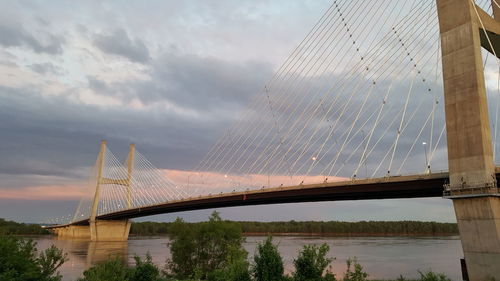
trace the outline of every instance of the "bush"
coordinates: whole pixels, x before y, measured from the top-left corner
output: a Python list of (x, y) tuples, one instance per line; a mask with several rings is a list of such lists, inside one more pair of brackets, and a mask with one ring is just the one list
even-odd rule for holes
[(419, 281), (452, 281), (447, 276), (441, 273), (438, 274), (431, 271), (429, 271), (425, 273), (419, 272), (420, 276), (420, 277)]
[(167, 273), (179, 279), (194, 278), (206, 279), (208, 274), (214, 271), (228, 269), (235, 256), (242, 255), (246, 256), (246, 252), (242, 247), (243, 238), (241, 229), (239, 225), (232, 222), (222, 221), (218, 213), (214, 212), (210, 217), (208, 222), (197, 224), (188, 224), (179, 218), (170, 226), (170, 250), (172, 255), (171, 259), (167, 261)]
[(151, 255), (147, 252), (145, 261), (142, 261), (140, 257), (136, 256), (134, 258), (136, 264), (131, 273), (130, 281), (157, 281), (162, 280), (161, 277), (159, 268), (155, 265), (152, 261)]
[(257, 247), (257, 252), (254, 257), (254, 264), (252, 270), (254, 276), (256, 281), (276, 281), (283, 280), (284, 269), (282, 257), (280, 255), (276, 246), (272, 242), (272, 237), (269, 236), (263, 244), (259, 243)]
[[(368, 275), (365, 271), (364, 273), (362, 266), (357, 262), (357, 258), (355, 256), (354, 258), (350, 258), (346, 261), (347, 265), (347, 270), (344, 276), (344, 281), (366, 281), (368, 276)], [(354, 268), (354, 271), (352, 271), (351, 266), (352, 264)]]
[(326, 244), (322, 244), (321, 246), (313, 245), (305, 245), (299, 254), (298, 258), (294, 260), (295, 272), (293, 278), (296, 281), (312, 281), (331, 280), (335, 280), (335, 275), (327, 271), (323, 278), (323, 273), (327, 267), (333, 260), (325, 257), (329, 251), (329, 246)]
[(17, 238), (4, 236), (0, 236), (0, 268), (0, 280), (5, 281), (16, 281), (21, 280), (32, 281), (60, 281), (62, 277), (56, 270), (66, 261), (66, 255), (59, 249), (54, 246), (52, 246), (39, 254), (36, 248), (36, 244), (30, 240), (25, 240)]
[(83, 273), (84, 277), (78, 280), (81, 281), (159, 281), (163, 280), (160, 275), (160, 271), (157, 266), (152, 263), (151, 257), (148, 252), (144, 261), (138, 256), (134, 257), (136, 263), (134, 267), (130, 267), (124, 263), (120, 257), (114, 257), (103, 263), (94, 266), (90, 268)]
[(131, 272), (127, 266), (123, 262), (120, 257), (116, 257), (110, 259), (104, 263), (96, 265), (88, 269), (83, 273), (84, 277), (78, 280), (81, 281), (128, 281), (131, 274)]
[(246, 259), (247, 257), (247, 252), (240, 249), (235, 248), (230, 250), (229, 258), (227, 262), (227, 267), (223, 269), (219, 269), (215, 270), (208, 274), (207, 279), (209, 281), (251, 281), (249, 270), (249, 265)]

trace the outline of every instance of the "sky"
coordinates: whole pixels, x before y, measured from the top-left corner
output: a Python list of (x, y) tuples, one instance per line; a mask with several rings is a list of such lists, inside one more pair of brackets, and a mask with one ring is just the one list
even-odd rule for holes
[[(99, 149), (99, 142), (104, 139), (115, 154), (125, 158), (129, 143), (135, 143), (139, 151), (159, 169), (188, 171), (198, 164), (245, 108), (330, 5), (330, 1), (261, 0), (247, 1), (22, 1), (1, 1), (0, 18), (0, 217), (23, 222), (42, 222), (49, 218), (70, 216), (74, 211), (80, 197), (88, 192), (87, 179)], [(250, 207), (237, 207), (220, 209), (221, 216), (226, 219), (275, 221), (280, 220), (418, 220), (455, 221), (451, 201), (439, 198), (427, 199), (379, 200), (290, 204)], [(205, 220), (213, 209), (140, 218), (140, 220), (170, 221), (179, 216), (189, 221)]]

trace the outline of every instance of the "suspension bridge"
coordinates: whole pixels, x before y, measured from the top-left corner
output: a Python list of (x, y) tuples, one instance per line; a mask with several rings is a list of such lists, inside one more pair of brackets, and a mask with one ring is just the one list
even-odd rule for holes
[(156, 168), (131, 145), (128, 157), (122, 164), (103, 142), (89, 181), (89, 195), (82, 199), (74, 215), (66, 222), (46, 227), (62, 236), (83, 238), (99, 241), (127, 240), (130, 227), (129, 219), (157, 214), (221, 207), (300, 202), (431, 197), (445, 197), (453, 200), (470, 280), (484, 280), (500, 276), (500, 196), (497, 184), (500, 170), (496, 167), (500, 81), (500, 7), (496, 0), (381, 0), (367, 1), (335, 0), (332, 4), (234, 123), (192, 171), (185, 172), (187, 183), (169, 181), (176, 174)]

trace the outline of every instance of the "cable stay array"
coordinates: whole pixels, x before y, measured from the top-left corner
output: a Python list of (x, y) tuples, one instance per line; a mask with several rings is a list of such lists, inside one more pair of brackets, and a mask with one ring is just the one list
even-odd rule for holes
[[(369, 3), (359, 0), (334, 0), (322, 16), (250, 103), (238, 119), (213, 146), (193, 170), (187, 173), (187, 181), (179, 186), (167, 179), (165, 171), (156, 168), (141, 154), (137, 152), (122, 163), (106, 147), (102, 163), (97, 160), (89, 178), (89, 194), (81, 200), (73, 217), (66, 218), (73, 222), (90, 218), (97, 185), (100, 188), (97, 215), (158, 204), (232, 192), (367, 178), (379, 178), (413, 174), (425, 174), (448, 169), (439, 26), (435, 0), (374, 0)], [(497, 55), (482, 50), (495, 159), (500, 159), (497, 140), (500, 97), (500, 63)], [(491, 0), (470, 0), (488, 13), (492, 13)], [(485, 36), (493, 49), (489, 36), (485, 31)]]
[[(201, 195), (333, 181), (428, 173), (447, 169), (447, 157), (439, 26), (435, 1), (425, 0), (416, 1), (380, 0), (371, 1), (368, 9), (366, 1), (335, 0), (309, 32), (250, 103), (240, 117), (214, 145), (189, 176), (190, 186), (195, 186), (194, 194)], [(495, 125), (498, 118), (499, 69), (498, 59), (485, 52), (485, 69), (493, 77), (487, 77), (491, 121), (495, 147), (497, 132)], [(476, 1), (477, 5), (491, 13), (490, 1)]]
[(88, 184), (89, 188), (88, 194), (82, 198), (73, 217), (71, 218), (71, 222), (83, 220), (89, 218), (96, 193), (96, 188), (99, 183), (99, 201), (97, 207), (97, 215), (101, 215), (129, 209), (137, 208), (184, 199), (189, 197), (186, 191), (177, 186), (166, 177), (165, 171), (157, 168), (138, 151), (131, 151), (125, 162), (121, 163), (106, 146), (102, 166), (101, 173), (99, 176), (99, 157), (91, 170)]

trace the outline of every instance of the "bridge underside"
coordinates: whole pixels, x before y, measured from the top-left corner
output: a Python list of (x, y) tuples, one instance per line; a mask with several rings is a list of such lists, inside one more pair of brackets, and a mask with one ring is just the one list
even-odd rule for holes
[[(161, 214), (214, 208), (271, 204), (331, 201), (386, 199), (412, 198), (443, 197), (443, 186), (449, 183), (448, 173), (435, 173), (426, 175), (418, 175), (335, 182), (330, 182), (318, 184), (271, 188), (242, 192), (237, 192), (192, 198), (125, 210), (97, 216), (97, 220), (126, 220), (132, 218)], [(46, 227), (50, 229), (62, 228), (71, 225), (88, 225), (90, 220), (84, 219), (70, 224)], [(500, 174), (497, 170), (496, 177), (500, 180)]]
[[(448, 180), (447, 172), (422, 176), (407, 176), (327, 183), (308, 185), (302, 185), (287, 187), (269, 188), (255, 191), (239, 192), (193, 198), (156, 205), (126, 210), (98, 216), (102, 220), (118, 220), (160, 214), (213, 208), (270, 204), (352, 200), (388, 199), (434, 197), (441, 197), (443, 193), (443, 186)], [(79, 221), (85, 225), (88, 221)]]

